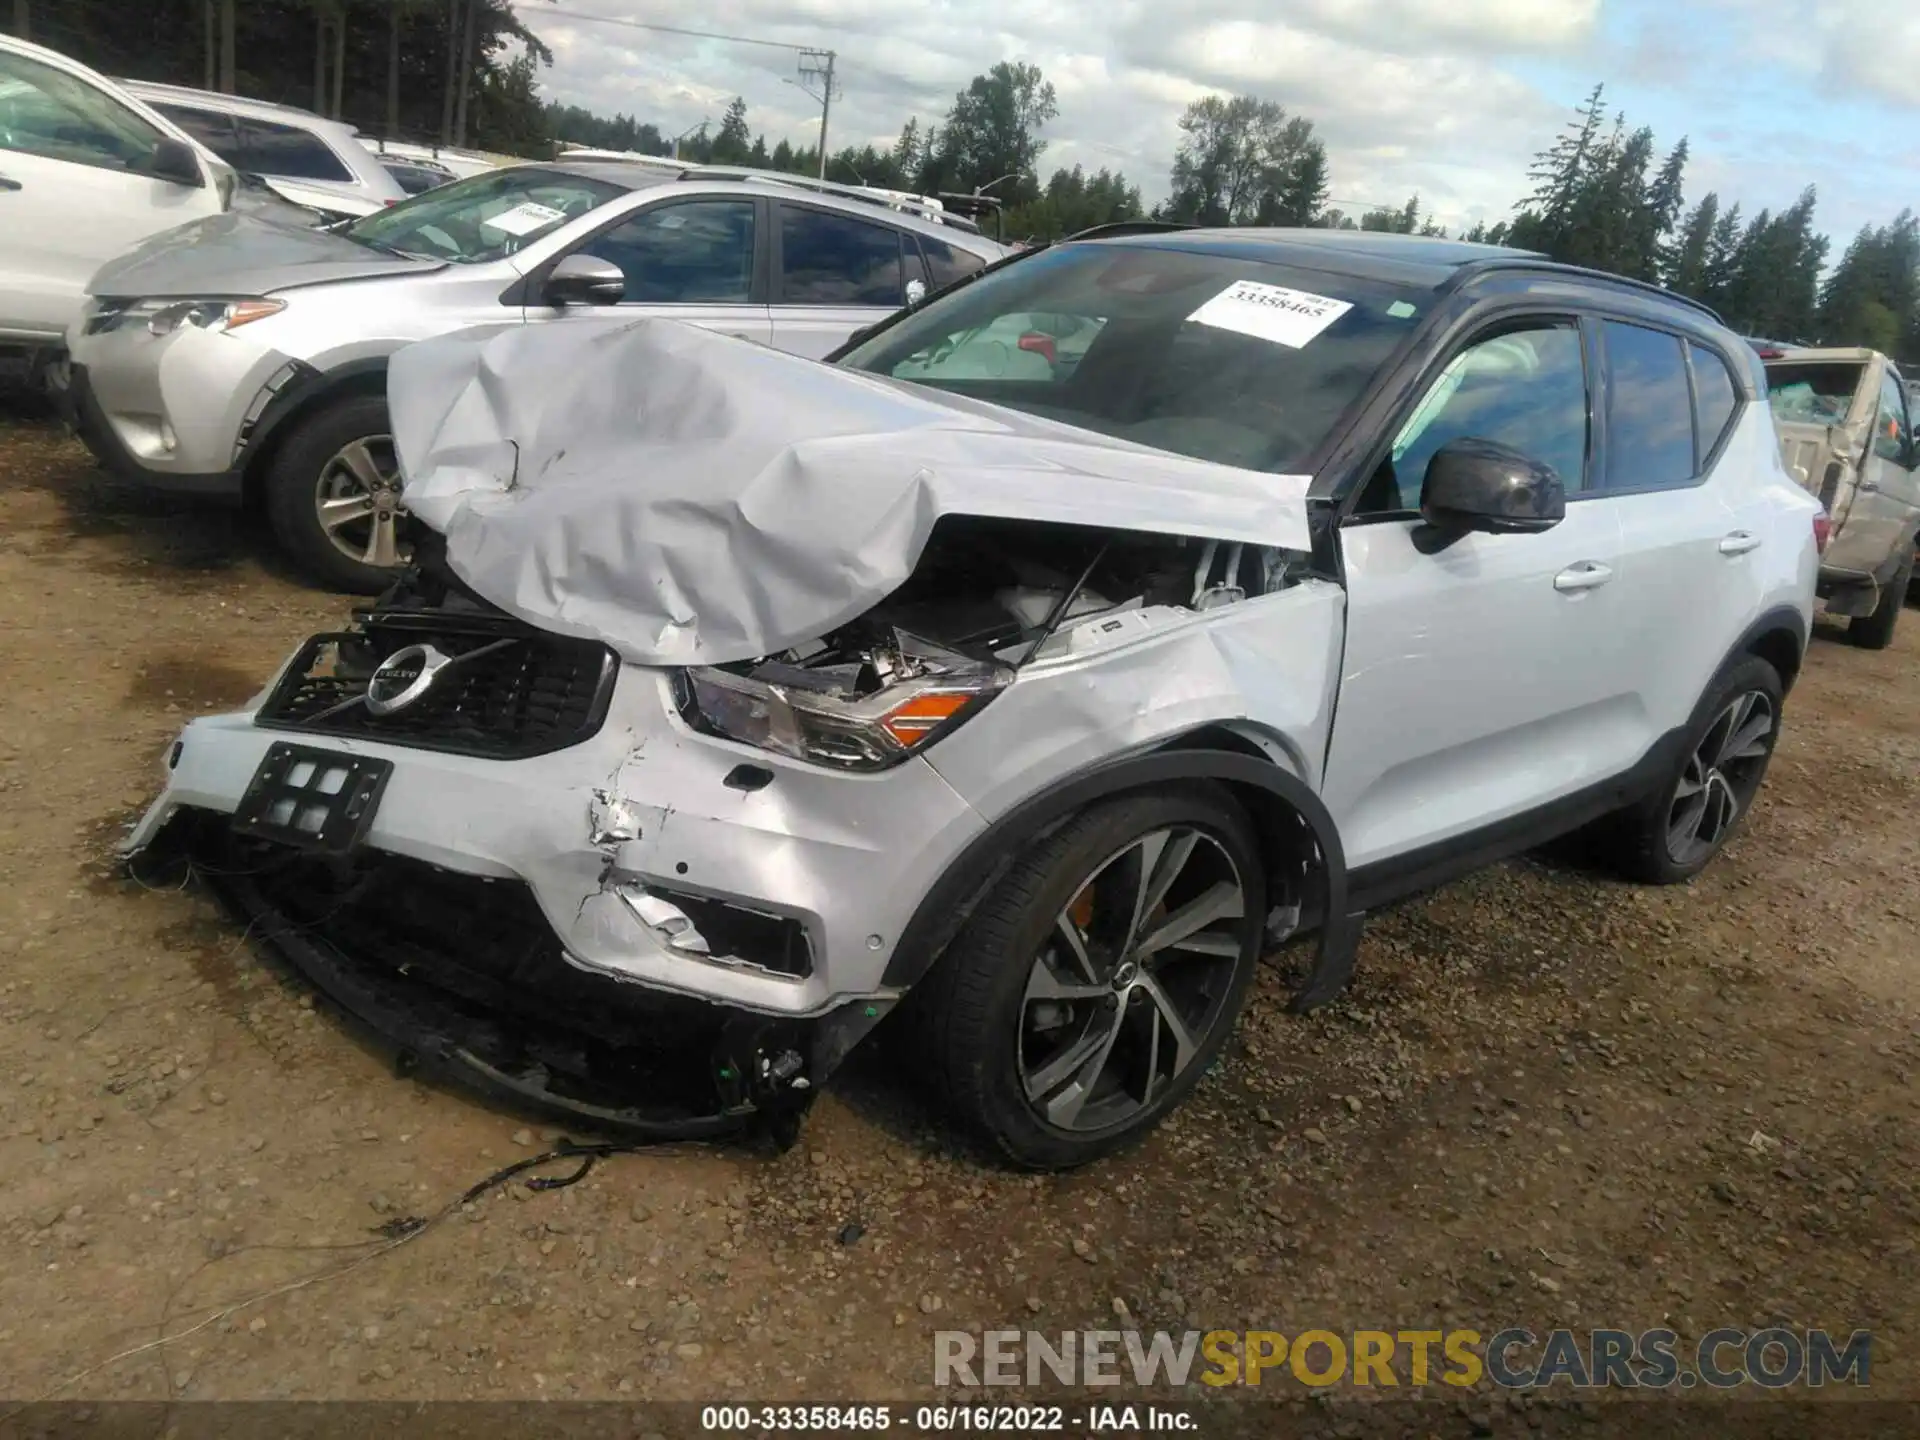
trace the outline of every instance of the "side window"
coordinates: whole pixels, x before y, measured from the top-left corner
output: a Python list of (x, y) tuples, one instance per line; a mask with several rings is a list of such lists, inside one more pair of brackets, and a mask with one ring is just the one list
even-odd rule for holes
[(981, 258), (967, 251), (958, 249), (937, 238), (921, 235), (919, 242), (927, 266), (930, 287), (939, 289), (983, 268), (985, 263)]
[(781, 206), (781, 247), (784, 304), (900, 306), (905, 303), (901, 257), (901, 232), (891, 227), (837, 214), (786, 205)]
[(1357, 508), (1361, 514), (1417, 510), (1426, 469), (1434, 453), (1450, 441), (1471, 438), (1500, 442), (1554, 468), (1569, 495), (1584, 488), (1590, 411), (1579, 325), (1570, 320), (1531, 323), (1477, 340), (1452, 358), (1413, 410), (1396, 437), (1390, 455), (1370, 481)]
[(237, 148), (230, 162), (239, 169), (263, 175), (319, 181), (352, 182), (355, 176), (319, 136), (296, 127), (241, 117), (236, 118)]
[(236, 149), (236, 138), (231, 117), (224, 114), (168, 104), (152, 106), (223, 159), (228, 159)]
[(163, 132), (108, 94), (64, 70), (0, 50), (0, 149), (108, 169), (144, 171)]
[(1883, 373), (1880, 399), (1874, 434), (1873, 449), (1878, 457), (1900, 464), (1905, 464), (1907, 453), (1906, 440), (1909, 434), (1907, 412), (1899, 382), (1890, 371)]
[(1708, 457), (1733, 419), (1738, 403), (1731, 375), (1723, 359), (1709, 348), (1695, 344), (1689, 346), (1690, 362), (1693, 377), (1698, 455), (1698, 468), (1704, 469)]
[(1609, 320), (1602, 325), (1608, 372), (1606, 488), (1637, 489), (1687, 483), (1695, 475), (1694, 422), (1682, 342), (1672, 334)]
[(643, 210), (580, 247), (580, 251), (617, 264), (626, 276), (625, 303), (747, 303), (752, 289), (755, 202), (742, 199), (711, 199), (656, 205)]

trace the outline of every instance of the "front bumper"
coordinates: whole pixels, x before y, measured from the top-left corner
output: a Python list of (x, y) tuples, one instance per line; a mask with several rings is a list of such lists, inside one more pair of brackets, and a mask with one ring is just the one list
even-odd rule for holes
[(262, 394), (291, 361), (264, 341), (273, 319), (234, 333), (216, 333), (185, 324), (163, 335), (151, 334), (144, 323), (131, 319), (99, 330), (98, 303), (92, 301), (68, 338), (73, 370), (68, 403), (72, 422), (101, 463), (127, 481), (166, 492), (228, 500), (240, 498), (242, 442), (250, 417), (257, 419)]
[(152, 468), (128, 445), (106, 415), (93, 392), (85, 366), (72, 365), (66, 385), (57, 393), (63, 415), (102, 467), (121, 480), (163, 493), (224, 503), (237, 503), (244, 493), (241, 471), (232, 468), (202, 473)]
[[(330, 734), (257, 725), (251, 712), (196, 719), (180, 734), (165, 787), (127, 843), (136, 854), (183, 810), (232, 816), (271, 746), (287, 740), (338, 753), (388, 760), (393, 768), (363, 841), (364, 848), (470, 876), (524, 882), (572, 965), (613, 979), (777, 1016), (815, 1016), (856, 1000), (889, 997), (881, 976), (921, 897), (985, 823), (925, 761), (915, 759), (876, 775), (843, 775), (693, 732), (678, 717), (664, 672), (622, 666), (597, 732), (568, 748), (515, 760), (493, 760)], [(718, 958), (678, 949), (643, 897), (662, 892), (716, 902), (778, 921), (804, 935), (804, 966), (748, 954)], [(740, 788), (741, 767), (757, 770), (755, 789)]]

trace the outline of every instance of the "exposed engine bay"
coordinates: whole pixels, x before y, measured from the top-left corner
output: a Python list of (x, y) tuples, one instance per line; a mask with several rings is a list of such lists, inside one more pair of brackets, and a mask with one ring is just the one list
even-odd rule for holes
[(820, 638), (762, 658), (684, 671), (680, 694), (682, 713), (699, 728), (813, 761), (856, 769), (882, 768), (929, 741), (1003, 687), (1026, 664), (1119, 644), (1191, 615), (1284, 589), (1303, 575), (1307, 556), (1271, 547), (1057, 524), (949, 515), (938, 522), (910, 579), (862, 617)]

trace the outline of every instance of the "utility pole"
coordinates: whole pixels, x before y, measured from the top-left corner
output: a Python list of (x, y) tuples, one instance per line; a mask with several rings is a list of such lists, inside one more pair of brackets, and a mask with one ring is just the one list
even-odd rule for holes
[[(824, 181), (826, 172), (828, 128), (831, 102), (835, 93), (834, 71), (836, 54), (833, 50), (801, 50), (799, 63), (800, 87), (821, 102), (821, 119), (819, 137), (818, 177)], [(811, 84), (817, 80), (821, 90), (816, 94)]]

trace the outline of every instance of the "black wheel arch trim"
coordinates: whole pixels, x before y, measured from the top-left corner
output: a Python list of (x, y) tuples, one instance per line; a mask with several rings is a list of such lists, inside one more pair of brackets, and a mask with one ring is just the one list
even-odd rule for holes
[[(1316, 854), (1301, 857), (1303, 873), (1318, 876), (1317, 893), (1299, 896), (1303, 913), (1318, 917), (1319, 941), (1312, 972), (1294, 996), (1295, 1009), (1311, 1008), (1338, 993), (1351, 976), (1361, 917), (1348, 915), (1345, 857), (1336, 826), (1317, 794), (1300, 778), (1271, 760), (1240, 751), (1183, 743), (1203, 734), (1198, 731), (1160, 741), (1154, 749), (1122, 755), (1061, 779), (1020, 803), (977, 836), (922, 898), (894, 949), (882, 981), (887, 988), (903, 989), (917, 982), (936, 963), (982, 900), (1021, 853), (1089, 805), (1133, 791), (1205, 780), (1253, 789), (1293, 813)], [(1270, 817), (1254, 816), (1264, 851), (1274, 844)]]
[[(1756, 655), (1774, 665), (1781, 678), (1783, 695), (1790, 692), (1802, 665), (1810, 637), (1809, 623), (1799, 609), (1788, 605), (1770, 607), (1743, 632), (1715, 672), (1714, 680), (1730, 665), (1744, 656)], [(1775, 636), (1781, 637), (1791, 648), (1790, 653), (1779, 650), (1780, 642)], [(1706, 689), (1713, 687), (1711, 679)]]
[(324, 371), (296, 362), (301, 372), (273, 396), (249, 431), (236, 456), (235, 469), (250, 475), (261, 458), (270, 454), (276, 439), (295, 421), (311, 413), (350, 386), (355, 386), (375, 376), (385, 377), (391, 355), (364, 357)]

